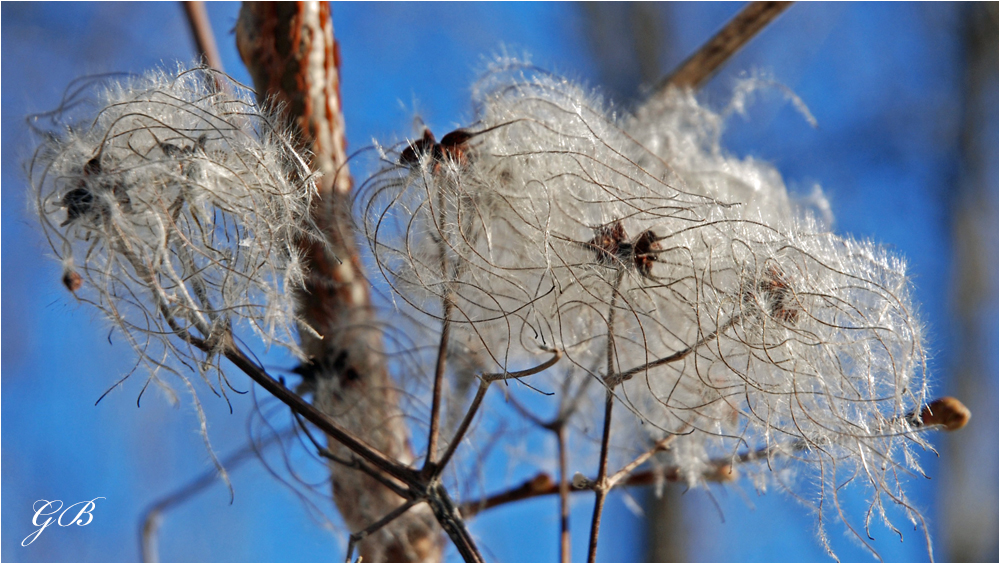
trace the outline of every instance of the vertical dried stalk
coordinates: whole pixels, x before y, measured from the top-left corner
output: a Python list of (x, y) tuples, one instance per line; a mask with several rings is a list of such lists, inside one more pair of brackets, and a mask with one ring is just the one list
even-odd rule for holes
[[(238, 49), (253, 78), (259, 96), (283, 104), (289, 122), (299, 133), (302, 145), (313, 154), (312, 169), (322, 174), (318, 203), (313, 212), (316, 221), (328, 236), (330, 253), (319, 244), (305, 245), (303, 251), (311, 269), (306, 289), (300, 297), (300, 311), (306, 323), (320, 335), (301, 330), (303, 348), (312, 360), (306, 371), (316, 382), (315, 406), (383, 453), (408, 465), (413, 460), (408, 433), (399, 412), (396, 390), (386, 368), (377, 321), (369, 300), (369, 290), (362, 273), (350, 218), (350, 192), (353, 184), (347, 168), (344, 129), (339, 84), (339, 52), (334, 37), (328, 4), (318, 2), (270, 3), (247, 2), (242, 7), (236, 29)], [(359, 543), (359, 552), (365, 561), (387, 561), (440, 560), (441, 539), (426, 506), (422, 504)], [(402, 498), (356, 470), (332, 466), (334, 499), (351, 531), (363, 530), (404, 503)], [(353, 454), (333, 440), (329, 448), (339, 457), (350, 460)]]
[(689, 58), (673, 73), (662, 81), (654, 90), (660, 94), (670, 87), (679, 87), (698, 88), (712, 76), (716, 70), (741, 48), (748, 41), (791, 5), (791, 2), (756, 1), (749, 4), (711, 39)]
[(207, 65), (220, 72), (224, 70), (221, 59), (215, 40), (204, 3), (200, 1), (184, 1), (182, 4), (189, 23), (197, 52)]

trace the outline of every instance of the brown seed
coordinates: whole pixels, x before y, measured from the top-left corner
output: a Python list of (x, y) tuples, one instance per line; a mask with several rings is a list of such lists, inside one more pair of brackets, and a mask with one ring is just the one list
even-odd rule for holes
[(632, 245), (632, 256), (636, 270), (645, 277), (650, 277), (653, 264), (656, 260), (657, 254), (661, 247), (653, 230), (646, 230), (638, 236)]
[(446, 158), (451, 160), (460, 165), (468, 164), (468, 141), (478, 134), (464, 129), (458, 129), (448, 133), (442, 138), (441, 142), (437, 143), (434, 134), (426, 127), (421, 138), (411, 143), (407, 148), (402, 151), (398, 160), (398, 164), (408, 167), (418, 166), (423, 156), (429, 153), (434, 163), (432, 172), (437, 173), (440, 169), (440, 165), (444, 163)]
[(437, 146), (436, 139), (432, 132), (427, 128), (425, 128), (421, 139), (416, 140), (401, 152), (398, 163), (405, 166), (415, 166), (419, 164), (421, 157), (429, 151), (433, 151)]
[(62, 282), (68, 290), (74, 293), (82, 287), (83, 281), (81, 275), (77, 272), (73, 270), (68, 270), (63, 273)]
[[(792, 289), (781, 269), (772, 264), (765, 269), (762, 279), (757, 283), (757, 291), (765, 303), (769, 304), (768, 313), (771, 317), (792, 325), (798, 320), (799, 310), (796, 305)], [(753, 293), (749, 290), (744, 292), (744, 301), (753, 303), (754, 299)]]
[(442, 157), (446, 157), (450, 158), (461, 165), (467, 164), (467, 142), (474, 137), (474, 134), (464, 129), (457, 129), (445, 135), (440, 142), (439, 146)]
[(597, 228), (595, 237), (586, 244), (595, 251), (597, 263), (609, 265), (614, 265), (620, 262), (619, 255), (622, 243), (628, 238), (621, 221), (616, 221)]

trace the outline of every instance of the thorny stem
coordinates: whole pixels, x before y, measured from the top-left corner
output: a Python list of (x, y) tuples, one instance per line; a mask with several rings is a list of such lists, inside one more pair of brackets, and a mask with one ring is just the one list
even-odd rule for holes
[(792, 2), (756, 1), (750, 3), (715, 35), (670, 75), (661, 81), (653, 90), (662, 95), (669, 87), (698, 89), (715, 73), (714, 72), (759, 32), (792, 4)]

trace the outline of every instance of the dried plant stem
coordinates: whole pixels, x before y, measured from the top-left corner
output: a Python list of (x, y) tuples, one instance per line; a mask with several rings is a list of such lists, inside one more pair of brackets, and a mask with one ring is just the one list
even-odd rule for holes
[(480, 376), (480, 385), (472, 402), (457, 430), (454, 437), (449, 444), (439, 463), (435, 464), (435, 469), (431, 476), (437, 477), (450, 460), (475, 417), (489, 387), (492, 382), (502, 380), (522, 378), (539, 373), (556, 364), (562, 357), (561, 351), (554, 351), (552, 358), (533, 368), (515, 372), (488, 374)]
[(328, 448), (321, 446), (313, 436), (309, 429), (302, 420), (299, 414), (292, 410), (292, 414), (299, 426), (316, 450), (317, 454), (342, 466), (363, 472), (402, 498), (409, 499), (411, 496), (411, 492), (399, 485), (389, 477), (383, 474), (352, 454), (350, 459), (345, 459), (340, 457), (335, 454)]
[(484, 562), (484, 558), (479, 551), (466, 527), (461, 514), (440, 482), (435, 481), (428, 489), (427, 500), (438, 522), (451, 539), (466, 562)]
[(560, 516), (559, 553), (561, 562), (570, 562), (572, 558), (569, 510), (569, 497), (571, 490), (568, 474), (567, 447), (567, 422), (580, 405), (579, 401), (588, 384), (594, 380), (585, 379), (570, 398), (569, 391), (569, 378), (564, 385), (565, 396), (560, 404), (557, 416), (546, 423), (523, 406), (513, 397), (509, 398), (510, 405), (531, 423), (555, 435), (559, 465), (558, 481), (555, 485), (547, 473), (541, 473), (521, 486), (500, 495), (506, 495), (510, 499), (492, 498), (484, 500), (482, 505), (470, 504), (463, 504), (463, 514), (470, 515), (493, 506), (535, 495), (545, 495), (540, 492), (557, 492), (559, 496)]
[[(275, 3), (244, 3), (236, 28), (237, 47), (252, 76), (260, 100), (272, 98), (285, 105), (288, 121), (298, 131), (303, 146), (313, 155), (312, 170), (322, 173), (318, 203), (313, 212), (314, 219), (327, 236), (327, 245), (303, 245), (310, 272), (299, 306), (301, 316), (318, 337), (302, 330), (302, 349), (310, 356), (317, 380), (316, 405), (380, 451), (397, 460), (408, 462), (413, 458), (407, 429), (401, 417), (396, 387), (387, 370), (378, 323), (369, 300), (369, 289), (362, 270), (350, 216), (351, 177), (348, 170), (339, 84), (339, 48), (334, 40), (329, 4), (316, 2)], [(383, 531), (360, 542), (358, 548), (363, 560), (441, 560), (441, 546), (439, 532), (420, 521), (429, 517), (415, 510), (402, 515)], [(332, 466), (334, 498), (347, 524), (358, 531), (403, 504), (405, 500), (356, 471)], [(340, 458), (349, 458), (350, 452), (335, 442), (330, 447)]]
[[(428, 435), (428, 443), (426, 459), (423, 472), (428, 473), (433, 472), (438, 447), (442, 391), (447, 361), (448, 347), (451, 329), (451, 315), (454, 308), (452, 291), (449, 289), (445, 294), (442, 301), (442, 324), (439, 345), (435, 367), (432, 401), (432, 405)], [(439, 257), (443, 276), (448, 276), (448, 267), (446, 241), (442, 238), (438, 244)], [(443, 226), (446, 207), (444, 191), (439, 194), (438, 203), (439, 210), (438, 215), (439, 227)]]
[[(470, 517), (482, 511), (510, 503), (543, 496), (559, 494), (561, 485), (554, 483), (549, 475), (543, 472), (517, 486), (477, 501), (463, 503), (461, 509), (463, 514)], [(656, 452), (666, 448), (677, 436), (672, 434), (615, 474), (609, 481), (614, 480), (614, 485), (627, 487), (651, 485), (662, 482), (682, 482), (682, 476), (679, 468), (673, 466), (636, 472), (634, 470)], [(772, 447), (764, 447), (745, 452), (733, 457), (718, 458), (712, 461), (704, 476), (707, 481), (726, 482), (737, 478), (737, 465), (768, 459), (772, 456), (805, 450), (809, 445), (804, 441), (799, 441), (780, 450)], [(918, 427), (919, 433), (940, 430), (950, 431), (949, 427), (944, 425)], [(570, 493), (589, 491), (597, 481), (588, 479), (586, 487), (569, 489)], [(907, 419), (916, 414), (906, 414)], [(956, 402), (953, 398), (944, 398)], [(932, 404), (942, 400), (935, 400)]]
[(615, 385), (625, 381), (629, 380), (636, 375), (657, 367), (674, 362), (682, 360), (701, 347), (719, 337), (723, 332), (731, 327), (742, 318), (738, 315), (733, 317), (728, 321), (723, 324), (710, 334), (701, 339), (694, 344), (671, 355), (650, 362), (623, 372), (614, 375), (613, 377), (609, 378), (609, 382)]
[(595, 500), (590, 533), (588, 556), (588, 562), (595, 562), (602, 514), (604, 505), (609, 488), (607, 478), (608, 453), (610, 440), (612, 411), (615, 399), (613, 392), (608, 389), (606, 396), (604, 422), (602, 437), (599, 469), (597, 477), (594, 482)]
[(204, 2), (196, 0), (187, 0), (182, 2), (192, 33), (195, 42), (195, 46), (199, 56), (209, 67), (223, 73), (224, 70)]
[(676, 439), (677, 435), (670, 435), (656, 443), (653, 447), (637, 457), (631, 462), (626, 465), (607, 480), (609, 489), (614, 487), (621, 481), (631, 475), (633, 471), (644, 463), (652, 456), (659, 451), (666, 450), (672, 442)]
[(349, 540), (345, 562), (352, 562), (353, 558), (353, 554), (357, 543), (359, 543), (371, 534), (379, 530), (393, 521), (407, 511), (416, 504), (419, 500), (409, 500), (370, 526), (360, 531), (351, 534)]
[(564, 422), (560, 421), (556, 431), (559, 466), (559, 476), (558, 487), (560, 502), (560, 562), (565, 563), (571, 562), (571, 540), (569, 516), (569, 483), (567, 475), (566, 430)]
[(625, 273), (624, 270), (619, 270), (613, 285), (612, 294), (607, 321), (607, 342), (605, 384), (607, 386), (598, 474), (594, 483), (595, 497), (595, 504), (592, 518), (588, 554), (588, 562), (595, 562), (601, 518), (604, 504), (610, 486), (607, 480), (607, 472), (613, 409), (615, 399), (614, 392), (615, 384), (611, 384), (611, 376), (615, 371), (615, 320), (620, 287)]
[[(381, 471), (411, 486), (421, 485), (413, 471), (370, 446), (339, 425), (327, 415), (321, 412), (275, 379), (249, 359), (245, 353), (230, 343), (223, 349), (222, 354), (231, 362), (263, 388), (325, 433)], [(219, 352), (208, 345), (207, 341), (188, 335), (181, 338), (209, 354)]]
[(653, 91), (661, 94), (671, 87), (696, 89), (703, 85), (716, 71), (722, 65), (760, 31), (791, 5), (791, 2), (756, 1), (748, 5), (697, 51), (680, 65), (674, 72), (659, 83)]
[[(400, 481), (409, 488), (403, 503), (422, 501), (427, 501), (439, 523), (455, 544), (462, 556), (469, 562), (483, 562), (482, 558), (458, 511), (447, 492), (436, 477), (427, 480), (416, 472), (373, 449), (339, 426), (327, 416), (277, 381), (251, 361), (242, 351), (230, 344), (225, 347), (222, 354), (267, 391), (286, 404), (332, 438), (382, 472)], [(382, 518), (386, 522), (367, 532), (367, 536), (402, 517), (406, 511), (395, 511)], [(183, 338), (193, 345), (209, 353), (210, 349), (205, 341), (186, 334)], [(398, 489), (385, 488), (396, 496)], [(416, 503), (408, 503), (411, 508)], [(456, 437), (457, 444), (461, 437)]]
[(448, 343), (450, 336), (450, 316), (452, 308), (452, 303), (450, 297), (446, 297), (444, 301), (444, 312), (438, 353), (434, 377), (432, 407), (430, 421), (428, 440), (428, 449), (424, 469), (425, 473), (434, 466), (435, 456), (438, 447), (442, 390), (447, 357)]

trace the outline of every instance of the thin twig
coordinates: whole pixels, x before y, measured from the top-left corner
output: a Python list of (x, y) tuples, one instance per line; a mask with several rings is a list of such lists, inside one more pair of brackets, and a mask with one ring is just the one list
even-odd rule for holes
[(607, 473), (613, 408), (615, 399), (614, 388), (616, 384), (612, 378), (615, 368), (615, 318), (620, 286), (625, 272), (619, 270), (613, 287), (607, 322), (607, 332), (605, 384), (607, 386), (598, 474), (595, 484), (595, 505), (593, 510), (588, 553), (588, 562), (595, 562), (601, 518), (604, 504), (608, 490)]
[(363, 530), (351, 534), (349, 540), (345, 562), (352, 563), (352, 558), (356, 543), (361, 541), (369, 535), (377, 531), (397, 518), (419, 502), (416, 500), (409, 500), (379, 520)]
[[(560, 488), (547, 474), (543, 472), (520, 485), (477, 501), (462, 503), (461, 510), (464, 516), (470, 517), (482, 511), (506, 504), (536, 497), (559, 494)], [(738, 465), (767, 459), (774, 455), (804, 451), (809, 445), (804, 441), (796, 441), (779, 449), (775, 446), (763, 447), (742, 453), (733, 457), (724, 457), (712, 460), (702, 476), (706, 481), (719, 482), (729, 482), (738, 478)], [(629, 487), (650, 485), (662, 482), (682, 482), (683, 476), (679, 467), (670, 466), (665, 468), (651, 469), (615, 477), (615, 486)], [(929, 425), (913, 429), (918, 432), (927, 432), (939, 430), (950, 430), (946, 425)], [(570, 493), (588, 491), (596, 485), (597, 480), (586, 479), (587, 487), (570, 489)], [(904, 416), (911, 419), (915, 414), (911, 413)], [(943, 399), (954, 401), (951, 397)]]
[(448, 346), (450, 338), (450, 317), (453, 307), (449, 291), (443, 299), (443, 318), (434, 378), (432, 404), (428, 440), (428, 450), (424, 467), (421, 472), (427, 473), (431, 472), (434, 466), (439, 436), (441, 402), (444, 374), (446, 369)]
[[(276, 380), (247, 357), (238, 347), (231, 343), (223, 348), (222, 354), (242, 371), (269, 393), (290, 407), (325, 433), (379, 469), (409, 485), (420, 485), (412, 470), (369, 446), (341, 427), (328, 416), (324, 414)], [(205, 341), (187, 334), (182, 336), (187, 342), (209, 354), (219, 353)]]
[(569, 495), (570, 491), (567, 475), (566, 434), (566, 428), (563, 421), (556, 431), (559, 466), (559, 480), (558, 484), (560, 503), (560, 561), (565, 564), (571, 561), (571, 541), (569, 517)]
[(466, 562), (484, 562), (483, 558), (466, 526), (461, 514), (440, 482), (435, 482), (427, 491), (427, 500), (438, 522), (448, 535)]
[(644, 463), (657, 452), (664, 450), (676, 439), (677, 435), (670, 435), (656, 443), (653, 447), (637, 457), (609, 478), (607, 487), (611, 488), (624, 478), (630, 475), (633, 471)]
[(224, 72), (222, 61), (217, 47), (207, 11), (203, 1), (183, 1), (182, 4), (189, 23), (199, 58), (212, 68), (220, 72)]
[(666, 357), (655, 360), (607, 378), (607, 382), (612, 388), (623, 382), (628, 380), (638, 374), (663, 365), (682, 360), (688, 356), (693, 352), (707, 343), (715, 339), (726, 330), (733, 326), (741, 319), (741, 315), (736, 315), (713, 332), (707, 336), (701, 339), (693, 345)]
[(477, 412), (490, 385), (494, 381), (527, 377), (541, 372), (556, 364), (562, 358), (562, 352), (557, 350), (549, 360), (533, 368), (515, 372), (488, 374), (480, 376), (480, 386), (474, 399), (440, 461), (434, 465), (434, 471), (432, 476), (436, 477), (448, 463), (462, 440)]
[(404, 499), (410, 498), (410, 491), (403, 488), (396, 484), (392, 480), (375, 469), (369, 466), (363, 461), (353, 456), (349, 459), (345, 459), (336, 455), (328, 448), (322, 446), (313, 436), (299, 415), (293, 410), (291, 410), (293, 416), (301, 429), (316, 450), (317, 454), (342, 466), (353, 469), (360, 470)]
[[(143, 562), (158, 562), (159, 558), (157, 542), (157, 534), (162, 516), (164, 512), (189, 500), (220, 480), (218, 471), (214, 469), (205, 472), (182, 487), (162, 497), (149, 506), (141, 520), (140, 533), (140, 548)], [(289, 429), (282, 433), (275, 434), (258, 444), (252, 442), (234, 453), (220, 462), (226, 468), (233, 470), (252, 458), (261, 450), (293, 433), (295, 429)]]
[(698, 89), (730, 58), (752, 38), (792, 4), (791, 2), (755, 1), (748, 5), (722, 28), (718, 33), (685, 61), (669, 76), (661, 80), (655, 88), (656, 95), (662, 95), (669, 87)]
[(527, 480), (520, 485), (477, 501), (460, 504), (460, 512), (468, 518), (472, 517), (483, 511), (505, 504), (541, 496), (552, 495), (559, 492), (559, 484), (555, 483), (547, 473), (541, 472)]
[(588, 551), (588, 562), (595, 562), (601, 520), (604, 504), (608, 491), (607, 473), (612, 413), (615, 397), (612, 391), (608, 389), (606, 396), (604, 423), (602, 436), (600, 460), (598, 475), (594, 483), (595, 499), (595, 504), (593, 512)]

